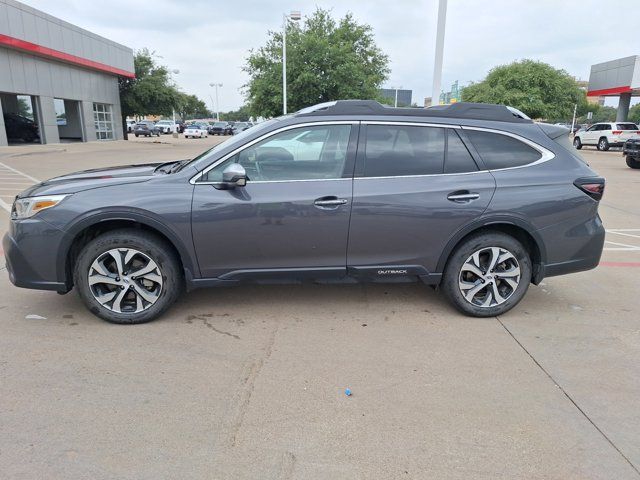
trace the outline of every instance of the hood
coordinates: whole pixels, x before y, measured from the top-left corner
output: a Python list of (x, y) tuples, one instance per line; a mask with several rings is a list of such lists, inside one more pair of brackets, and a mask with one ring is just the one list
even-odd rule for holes
[(89, 170), (68, 174), (50, 179), (35, 185), (20, 193), (18, 197), (25, 197), (39, 195), (69, 194), (91, 189), (98, 188), (120, 184), (137, 183), (146, 181), (156, 175), (155, 170), (161, 163), (148, 164), (113, 167)]

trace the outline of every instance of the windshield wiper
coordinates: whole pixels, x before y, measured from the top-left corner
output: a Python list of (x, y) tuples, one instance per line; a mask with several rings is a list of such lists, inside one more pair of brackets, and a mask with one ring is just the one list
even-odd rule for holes
[(180, 161), (174, 161), (168, 162), (161, 164), (155, 168), (154, 172), (162, 172), (168, 174), (174, 173), (174, 172), (178, 171), (179, 167), (187, 160), (182, 160)]

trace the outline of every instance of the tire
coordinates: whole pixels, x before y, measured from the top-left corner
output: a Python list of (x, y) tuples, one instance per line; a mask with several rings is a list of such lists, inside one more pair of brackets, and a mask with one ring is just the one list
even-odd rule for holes
[(135, 134), (135, 137), (138, 138), (139, 136), (139, 134)]
[(582, 149), (582, 145), (580, 137), (575, 137), (573, 142), (573, 146), (578, 150)]
[(635, 159), (629, 155), (627, 155), (626, 158), (626, 162), (627, 166), (633, 169), (640, 169), (640, 160)]
[[(446, 297), (454, 307), (464, 314), (475, 317), (492, 317), (504, 314), (520, 302), (527, 290), (531, 280), (532, 268), (529, 254), (522, 244), (512, 236), (499, 232), (485, 232), (470, 236), (460, 244), (449, 257), (440, 287)], [(498, 260), (505, 258), (502, 262), (496, 265), (495, 272), (486, 271), (492, 257), (495, 258), (497, 253)], [(463, 293), (463, 284), (468, 286), (464, 293), (471, 298), (469, 302)], [(502, 300), (498, 301), (495, 295), (496, 290)], [(473, 273), (474, 266), (478, 274)], [(477, 275), (484, 272), (485, 276)]]
[[(74, 281), (80, 297), (88, 309), (95, 315), (111, 323), (124, 324), (137, 324), (151, 321), (163, 313), (175, 302), (183, 289), (183, 279), (179, 262), (170, 245), (154, 234), (136, 229), (123, 229), (107, 232), (97, 237), (84, 246), (75, 262)], [(142, 276), (143, 280), (135, 278), (134, 272), (151, 269)], [(122, 267), (117, 267), (116, 258), (119, 254)], [(127, 268), (135, 268), (132, 274), (127, 272)], [(106, 282), (96, 281), (105, 278)], [(130, 258), (130, 252), (135, 252)]]
[(601, 137), (603, 138), (600, 138), (597, 145), (597, 149), (600, 151), (608, 151), (610, 147), (609, 144), (608, 139), (607, 141), (606, 137)]

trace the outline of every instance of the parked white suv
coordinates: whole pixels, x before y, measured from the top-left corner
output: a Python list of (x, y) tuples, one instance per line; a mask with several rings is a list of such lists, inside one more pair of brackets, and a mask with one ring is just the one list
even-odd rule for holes
[(581, 130), (576, 133), (574, 139), (573, 144), (576, 149), (580, 149), (585, 145), (595, 145), (599, 151), (607, 151), (611, 147), (622, 147), (626, 140), (639, 134), (640, 128), (635, 123), (629, 122), (604, 122), (600, 123), (596, 123), (586, 130)]
[(173, 133), (177, 131), (177, 126), (173, 121), (169, 120), (161, 120), (156, 123), (156, 126), (160, 128), (162, 133), (165, 134)]

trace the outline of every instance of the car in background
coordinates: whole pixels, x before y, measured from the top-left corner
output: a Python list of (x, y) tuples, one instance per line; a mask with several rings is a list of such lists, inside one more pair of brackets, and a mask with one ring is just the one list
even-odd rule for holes
[(640, 169), (640, 136), (636, 136), (631, 138), (627, 140), (623, 146), (623, 154), (626, 158), (626, 162), (627, 166), (633, 169)]
[(141, 121), (136, 124), (133, 130), (135, 137), (143, 136), (146, 137), (151, 137), (153, 134), (159, 137), (161, 133), (161, 129), (154, 124), (154, 122), (148, 121)]
[(636, 136), (640, 133), (640, 128), (635, 123), (629, 122), (601, 122), (593, 125), (587, 129), (578, 131), (574, 137), (573, 144), (576, 149), (580, 149), (584, 146), (589, 145), (595, 146), (599, 151), (607, 151), (611, 147), (622, 147), (629, 138)]
[(186, 127), (184, 131), (184, 138), (208, 138), (208, 131), (206, 126), (198, 124), (191, 124)]
[(226, 122), (215, 122), (208, 128), (208, 133), (212, 135), (230, 135), (232, 132), (232, 127)]
[(248, 122), (235, 122), (232, 129), (233, 135), (236, 135), (250, 128), (250, 126)]
[(171, 120), (161, 120), (156, 123), (156, 125), (159, 129), (160, 127), (161, 133), (166, 134), (177, 132), (177, 124), (175, 123)]
[(128, 133), (132, 133), (135, 126), (137, 122), (134, 120), (127, 120), (126, 123), (127, 131)]
[(8, 140), (21, 140), (27, 143), (32, 143), (40, 140), (38, 125), (30, 118), (14, 113), (5, 113), (3, 117), (5, 125), (6, 135)]

